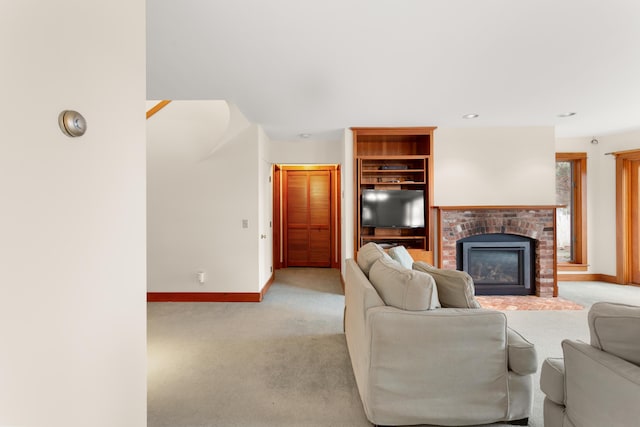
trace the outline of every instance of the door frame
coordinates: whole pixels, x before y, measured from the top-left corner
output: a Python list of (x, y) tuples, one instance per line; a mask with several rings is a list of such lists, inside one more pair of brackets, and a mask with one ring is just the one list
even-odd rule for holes
[(631, 284), (631, 272), (632, 266), (631, 251), (632, 239), (631, 232), (632, 228), (631, 221), (632, 217), (631, 206), (631, 162), (635, 160), (640, 160), (640, 150), (630, 150), (612, 153), (616, 159), (616, 255), (616, 283), (623, 284)]
[(339, 164), (288, 165), (286, 164), (275, 164), (274, 169), (273, 192), (273, 245), (274, 269), (286, 268), (286, 256), (284, 249), (284, 242), (286, 226), (286, 216), (284, 210), (287, 202), (286, 197), (286, 192), (284, 188), (284, 172), (289, 171), (301, 170), (306, 171), (330, 171), (331, 201), (331, 268), (341, 269), (341, 168)]

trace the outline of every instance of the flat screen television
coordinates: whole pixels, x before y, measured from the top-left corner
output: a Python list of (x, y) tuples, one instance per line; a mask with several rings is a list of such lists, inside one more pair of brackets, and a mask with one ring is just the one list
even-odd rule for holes
[(362, 191), (361, 210), (361, 225), (365, 227), (404, 228), (421, 228), (425, 226), (424, 203), (424, 190), (383, 190), (365, 189)]

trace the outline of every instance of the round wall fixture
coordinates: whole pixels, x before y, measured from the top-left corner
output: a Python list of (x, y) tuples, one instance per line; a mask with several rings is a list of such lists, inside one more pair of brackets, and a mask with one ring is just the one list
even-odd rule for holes
[(70, 137), (78, 137), (83, 135), (86, 131), (87, 126), (85, 118), (81, 114), (76, 111), (70, 110), (64, 110), (59, 114), (58, 121), (60, 128), (64, 134)]

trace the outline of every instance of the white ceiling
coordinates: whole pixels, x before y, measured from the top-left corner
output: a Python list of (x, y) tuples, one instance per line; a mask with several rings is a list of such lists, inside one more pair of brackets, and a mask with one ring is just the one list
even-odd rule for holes
[[(557, 137), (596, 136), (640, 128), (640, 0), (147, 0), (147, 99), (224, 99), (237, 105), (250, 121), (261, 124), (271, 139), (296, 141), (301, 133), (310, 133), (312, 139), (338, 139), (343, 129), (353, 126), (555, 126)], [(470, 112), (481, 116), (468, 121), (461, 117)], [(575, 117), (559, 118), (557, 114), (576, 111)]]

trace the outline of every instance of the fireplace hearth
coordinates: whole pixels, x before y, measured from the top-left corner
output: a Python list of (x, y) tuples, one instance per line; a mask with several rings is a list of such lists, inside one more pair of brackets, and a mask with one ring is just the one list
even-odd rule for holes
[(499, 233), (478, 235), (459, 240), (457, 244), (457, 269), (468, 272), (474, 280), (476, 295), (529, 295), (535, 293), (535, 287), (531, 285), (535, 281), (531, 266), (535, 264), (535, 252), (530, 249), (536, 243), (527, 237)]

